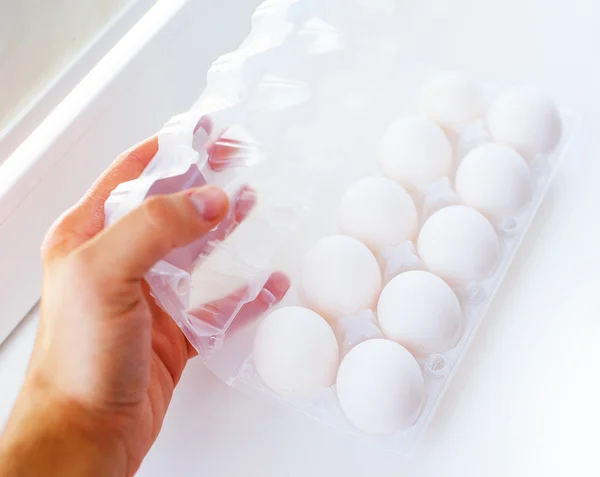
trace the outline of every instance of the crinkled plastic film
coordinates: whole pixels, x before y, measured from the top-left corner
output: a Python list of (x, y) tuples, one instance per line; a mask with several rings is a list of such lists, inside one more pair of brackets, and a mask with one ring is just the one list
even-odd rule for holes
[[(336, 232), (335, 218), (340, 199), (349, 184), (367, 175), (381, 175), (377, 159), (379, 144), (388, 125), (395, 119), (416, 114), (415, 97), (422, 82), (437, 66), (415, 62), (402, 25), (401, 7), (393, 0), (267, 0), (255, 11), (250, 35), (237, 50), (218, 59), (208, 71), (208, 86), (191, 110), (170, 120), (159, 134), (159, 151), (139, 179), (118, 186), (106, 204), (107, 226), (142, 203), (146, 197), (211, 184), (222, 187), (231, 197), (232, 215), (202, 240), (174, 252), (154, 266), (146, 278), (159, 305), (171, 315), (212, 370), (225, 381), (237, 387), (270, 396), (329, 423), (351, 430), (338, 406), (334, 386), (310, 395), (284, 397), (275, 395), (264, 386), (254, 370), (251, 352), (256, 325), (244, 322), (243, 307), (258, 297), (274, 269), (284, 271), (293, 284), (283, 304), (301, 304), (297, 283), (303, 255), (317, 239)], [(459, 344), (448, 352), (417, 358), (426, 380), (426, 399), (421, 415), (413, 427), (384, 438), (372, 438), (401, 451), (409, 448), (424, 431), (497, 290), (514, 255), (541, 202), (574, 125), (574, 119), (563, 113), (563, 141), (552, 155), (537, 157), (532, 164), (535, 186), (533, 199), (526, 211), (508, 222), (494, 224), (501, 243), (501, 262), (493, 276), (482, 282), (455, 289), (463, 310), (464, 328)], [(406, 270), (426, 270), (412, 241), (382, 250), (379, 258), (385, 282)], [(343, 319), (336, 330), (342, 353), (363, 339), (380, 337), (373, 311), (366, 310), (360, 315)], [(419, 208), (420, 224), (436, 210), (459, 202), (449, 178), (435, 183), (414, 197)], [(453, 141), (457, 158), (490, 138), (479, 122), (460, 131)], [(503, 83), (487, 83), (485, 88), (488, 101), (502, 88)], [(254, 207), (242, 222), (237, 214), (245, 205)]]

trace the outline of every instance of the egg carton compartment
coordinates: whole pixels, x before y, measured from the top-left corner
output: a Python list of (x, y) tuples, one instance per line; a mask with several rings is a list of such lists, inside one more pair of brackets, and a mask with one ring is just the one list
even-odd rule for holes
[[(232, 210), (227, 220), (203, 239), (166, 257), (146, 276), (157, 302), (172, 316), (212, 371), (232, 386), (273, 399), (337, 427), (402, 452), (410, 450), (422, 436), (495, 295), (545, 195), (578, 120), (557, 108), (551, 100), (531, 87), (472, 79), (469, 74), (441, 69), (425, 55), (418, 61), (404, 23), (402, 3), (391, 0), (267, 0), (255, 11), (250, 35), (237, 50), (218, 59), (208, 72), (208, 86), (190, 111), (172, 119), (159, 134), (159, 152), (139, 179), (117, 187), (105, 205), (108, 225), (150, 196), (210, 184), (221, 186), (230, 194)], [(292, 284), (284, 300), (261, 321), (249, 320), (279, 298), (273, 284), (284, 273)]]

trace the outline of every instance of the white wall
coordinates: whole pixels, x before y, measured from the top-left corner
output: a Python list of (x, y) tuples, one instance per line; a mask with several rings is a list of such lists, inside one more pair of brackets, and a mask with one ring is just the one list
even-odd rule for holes
[(0, 0), (0, 130), (12, 118), (66, 66), (83, 47), (126, 5), (134, 0)]

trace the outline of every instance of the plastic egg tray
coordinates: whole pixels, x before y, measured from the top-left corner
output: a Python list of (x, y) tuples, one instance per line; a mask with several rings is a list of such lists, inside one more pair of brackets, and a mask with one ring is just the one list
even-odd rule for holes
[[(208, 73), (208, 86), (191, 110), (169, 121), (159, 135), (159, 152), (139, 179), (117, 187), (106, 204), (108, 225), (128, 212), (152, 194), (172, 192), (209, 183), (224, 187), (234, 204), (250, 191), (258, 197), (255, 208), (241, 224), (233, 217), (211, 235), (157, 263), (147, 278), (157, 302), (168, 311), (211, 369), (231, 386), (262, 394), (346, 430), (363, 434), (351, 424), (339, 404), (334, 376), (330, 385), (304, 392), (276, 392), (265, 385), (256, 369), (252, 351), (259, 322), (243, 323), (244, 306), (258, 297), (272, 272), (279, 269), (291, 278), (291, 289), (279, 307), (304, 306), (315, 308), (302, 285), (306, 254), (322, 238), (342, 233), (339, 227), (341, 202), (349, 186), (366, 177), (387, 177), (406, 190), (415, 209), (414, 230), (400, 240), (381, 247), (368, 243), (381, 273), (381, 287), (366, 308), (337, 316), (323, 316), (336, 334), (341, 362), (347, 353), (366, 340), (388, 338), (379, 325), (376, 307), (381, 289), (395, 277), (415, 269), (441, 275), (460, 302), (461, 327), (450, 348), (424, 352), (408, 346), (423, 377), (423, 397), (414, 420), (372, 438), (401, 451), (410, 449), (425, 429), (468, 348), (544, 196), (574, 126), (573, 118), (557, 109), (554, 120), (545, 103), (528, 109), (527, 98), (516, 102), (518, 120), (495, 112), (491, 126), (490, 111), (498, 108), (496, 101), (516, 86), (496, 81), (476, 81), (432, 88), (429, 79), (441, 77), (437, 65), (415, 63), (408, 55), (397, 25), (401, 14), (394, 1), (290, 0), (267, 0), (253, 16), (251, 33), (237, 50), (218, 59)], [(503, 194), (469, 185), (475, 196), (456, 191), (457, 172), (468, 153), (485, 144), (510, 145), (526, 166), (528, 191), (519, 208)], [(436, 231), (424, 238), (423, 227), (431, 216), (457, 206), (468, 209), (488, 225), (498, 243), (489, 265), (470, 266), (471, 255), (455, 256), (444, 245), (450, 235), (478, 253), (474, 229)], [(406, 167), (427, 168), (422, 156), (409, 156), (412, 150), (431, 146), (431, 137), (408, 135), (414, 144), (407, 148), (399, 147), (393, 125), (406, 119), (430, 122), (448, 145), (448, 165), (434, 170), (407, 173)], [(494, 167), (478, 171), (484, 182), (499, 173)], [(450, 269), (434, 257), (442, 253), (455, 260)], [(433, 162), (440, 160), (440, 149), (430, 148)], [(520, 190), (508, 177), (506, 187)], [(501, 208), (489, 211), (489, 200)], [(463, 271), (453, 276), (452, 266)]]

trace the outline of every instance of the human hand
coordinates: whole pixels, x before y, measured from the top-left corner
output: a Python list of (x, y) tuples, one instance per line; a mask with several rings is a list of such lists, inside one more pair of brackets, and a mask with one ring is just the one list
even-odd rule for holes
[[(152, 138), (126, 153), (101, 177), (79, 204), (62, 216), (51, 229), (43, 246), (44, 282), (41, 302), (39, 331), (24, 385), (0, 445), (0, 476), (68, 475), (133, 475), (159, 433), (171, 396), (188, 360), (195, 352), (173, 320), (157, 306), (143, 277), (155, 263), (174, 249), (191, 243), (210, 231), (228, 216), (229, 203), (221, 189), (208, 186), (171, 195), (153, 197), (109, 228), (104, 229), (104, 203), (112, 190), (120, 183), (137, 177), (157, 152), (157, 138)], [(284, 274), (274, 273), (254, 302), (244, 305), (246, 315), (257, 316), (282, 299), (290, 284)], [(236, 223), (242, 220), (255, 203), (252, 195), (235, 202), (231, 216)], [(207, 306), (205, 314), (215, 307)]]

